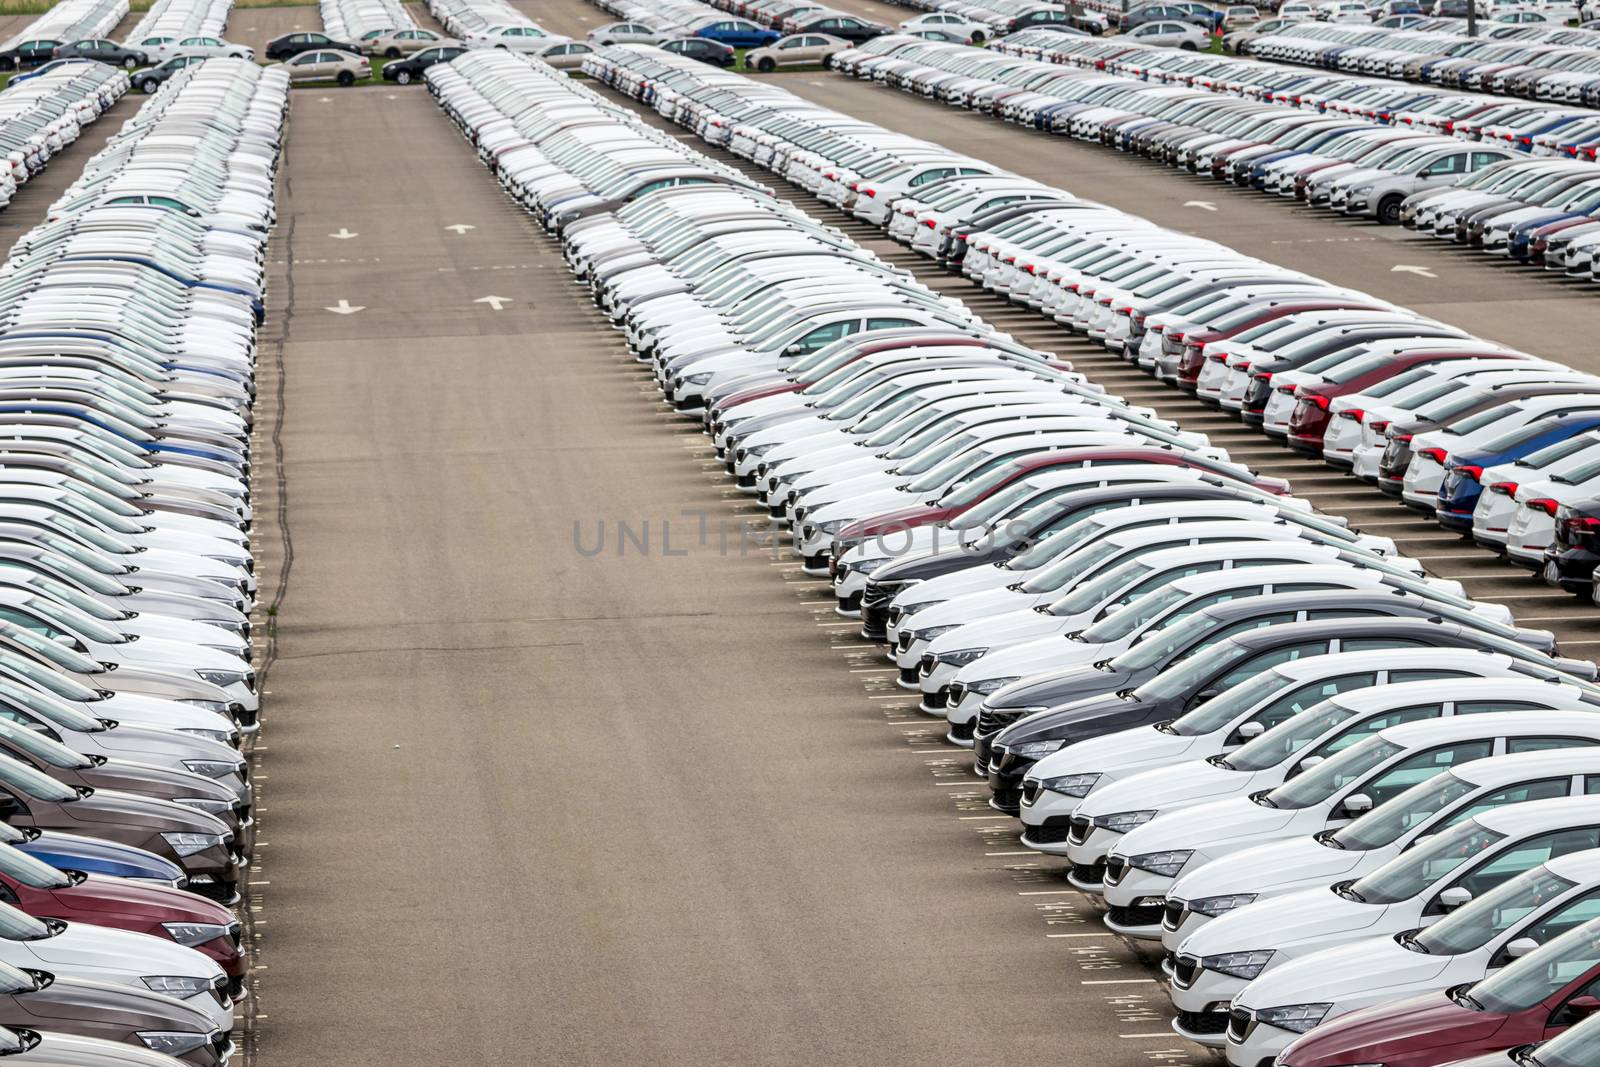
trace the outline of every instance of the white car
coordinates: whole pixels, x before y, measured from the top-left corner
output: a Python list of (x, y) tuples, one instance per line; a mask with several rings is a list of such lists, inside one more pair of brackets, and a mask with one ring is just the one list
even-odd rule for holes
[(1416, 435), (1411, 442), (1412, 457), (1404, 472), (1402, 498), (1408, 506), (1429, 514), (1434, 510), (1447, 459), (1451, 453), (1473, 449), (1532, 423), (1567, 414), (1600, 412), (1600, 392), (1594, 393), (1562, 394), (1530, 397), (1478, 413), (1442, 429)]
[[(1139, 886), (1159, 886), (1161, 895), (1185, 868), (1195, 869), (1218, 856), (1276, 838), (1250, 834), (1255, 819), (1262, 821), (1261, 835), (1294, 819), (1267, 814), (1279, 810), (1249, 801), (1252, 796), (1264, 797), (1280, 786), (1294, 785), (1294, 793), (1323, 788), (1349, 759), (1343, 754), (1360, 742), (1395, 724), (1455, 717), (1458, 707), (1473, 714), (1486, 708), (1472, 696), (1479, 687), (1498, 686), (1501, 698), (1516, 690), (1520, 700), (1537, 702), (1542, 681), (1441, 679), (1344, 692), (1286, 720), (1223, 757), (1187, 762), (1132, 775), (1087, 795), (1073, 814), (1068, 854), (1074, 865), (1073, 883), (1087, 892), (1104, 893), (1106, 884), (1084, 880), (1078, 871), (1098, 868), (1109, 874), (1110, 856), (1117, 853), (1124, 868), (1131, 858), (1154, 852), (1187, 851), (1182, 863), (1173, 862), (1167, 875), (1124, 870), (1122, 896)], [(1584, 706), (1550, 686), (1557, 707), (1576, 710)], [(1190, 845), (1215, 838), (1216, 854)], [(1143, 933), (1160, 938), (1158, 914)], [(1237, 827), (1212, 821), (1217, 816), (1244, 819)], [(1328, 771), (1336, 756), (1344, 761)]]
[[(1534, 950), (1573, 927), (1600, 917), (1600, 822), (1594, 797), (1540, 802), (1501, 809), (1462, 825), (1465, 835), (1440, 835), (1473, 852), (1472, 869), (1455, 875), (1447, 888), (1426, 897), (1413, 896), (1389, 906), (1353, 905), (1384, 913), (1351, 943), (1299, 955), (1250, 982), (1234, 999), (1227, 1032), (1226, 1057), (1234, 1067), (1255, 1067), (1269, 1062), (1295, 1038), (1323, 1021), (1374, 1004), (1480, 980), (1490, 971)], [(1542, 833), (1509, 831), (1508, 840), (1474, 848), (1492, 825), (1544, 825)], [(1549, 820), (1551, 811), (1564, 811), (1565, 819)]]
[(1210, 48), (1213, 37), (1204, 29), (1191, 23), (1168, 20), (1145, 22), (1120, 36), (1130, 43), (1177, 48), (1188, 51), (1204, 51)]
[(255, 55), (252, 47), (227, 41), (218, 37), (202, 36), (180, 38), (176, 42), (161, 46), (161, 56), (163, 60), (176, 57), (196, 57), (201, 58), (228, 57), (254, 61)]
[(550, 34), (536, 26), (521, 24), (491, 26), (465, 35), (462, 42), (469, 49), (497, 49), (525, 53), (539, 53), (552, 44), (568, 42), (571, 38)]
[(1586, 789), (1586, 775), (1600, 776), (1600, 750), (1582, 748), (1526, 751), (1462, 763), (1382, 804), (1342, 827), (1246, 849), (1178, 878), (1168, 896), (1163, 922), (1163, 945), (1176, 956), (1182, 942), (1213, 919), (1244, 906), (1302, 890), (1319, 888), (1362, 877), (1422, 840), (1477, 812), (1510, 804), (1565, 796)]
[[(1594, 478), (1591, 468), (1600, 454), (1600, 431), (1592, 431), (1556, 443), (1515, 461), (1483, 468), (1478, 480), (1482, 486), (1473, 514), (1472, 536), (1476, 543), (1504, 547), (1513, 522), (1531, 499), (1555, 498), (1560, 503), (1560, 494), (1576, 490), (1576, 484)], [(1550, 531), (1547, 527), (1541, 539), (1534, 540), (1542, 563), (1543, 547), (1549, 543)], [(1534, 523), (1524, 519), (1522, 536), (1527, 537)], [(1518, 499), (1522, 485), (1530, 486), (1527, 499)], [(1532, 553), (1515, 557), (1520, 561), (1533, 561)]]
[[(1527, 668), (1511, 657), (1474, 649), (1435, 649), (1390, 649), (1311, 656), (1278, 664), (1200, 704), (1191, 711), (1161, 726), (1146, 726), (1077, 742), (1039, 760), (1024, 777), (1021, 813), (1023, 844), (1049, 854), (1066, 855), (1072, 814), (1084, 797), (1134, 774), (1227, 755), (1279, 724), (1340, 693), (1395, 684), (1463, 678), (1495, 678), (1519, 675)], [(1163, 937), (1174, 914), (1173, 899), (1169, 897)]]
[(903, 21), (899, 25), (900, 31), (908, 33), (927, 30), (936, 30), (952, 34), (974, 45), (982, 45), (994, 32), (987, 24), (952, 13), (941, 11), (932, 11)]

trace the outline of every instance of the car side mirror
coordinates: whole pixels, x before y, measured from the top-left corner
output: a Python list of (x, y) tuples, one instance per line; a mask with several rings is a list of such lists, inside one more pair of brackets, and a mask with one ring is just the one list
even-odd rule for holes
[(1371, 810), (1373, 806), (1373, 800), (1369, 795), (1362, 793), (1354, 793), (1344, 799), (1343, 806), (1344, 811), (1352, 815), (1359, 815)]
[[(1513, 959), (1520, 958), (1539, 948), (1539, 943), (1531, 938), (1524, 937), (1513, 940), (1505, 947), (1506, 955)], [(1595, 1002), (1600, 1005), (1600, 1000)]]
[(69, 635), (65, 634), (57, 634), (52, 638), (54, 642), (65, 647), (76, 650), (77, 646), (76, 640)]
[(1301, 771), (1309, 770), (1324, 761), (1325, 758), (1321, 756), (1309, 756), (1298, 766)]
[(1241, 725), (1238, 731), (1238, 735), (1245, 740), (1249, 740), (1259, 736), (1264, 732), (1264, 725), (1259, 722), (1248, 722)]
[(1586, 1017), (1600, 1010), (1600, 997), (1589, 995), (1582, 995), (1571, 998), (1563, 1007), (1566, 1011), (1578, 1017)]
[(1202, 702), (1212, 699), (1221, 693), (1219, 689), (1213, 687), (1205, 689), (1198, 693), (1195, 699)]
[(1439, 897), (1439, 902), (1442, 907), (1448, 910), (1456, 909), (1470, 902), (1473, 898), (1472, 892), (1467, 888), (1460, 886), (1453, 886), (1443, 891)]

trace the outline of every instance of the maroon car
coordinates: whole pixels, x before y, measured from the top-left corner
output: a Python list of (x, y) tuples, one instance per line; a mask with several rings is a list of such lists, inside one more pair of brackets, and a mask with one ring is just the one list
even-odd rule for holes
[(1543, 1041), (1593, 1014), (1600, 1006), (1600, 919), (1566, 932), (1478, 982), (1345, 1014), (1299, 1038), (1279, 1056), (1279, 1067), (1347, 1067), (1354, 1064), (1382, 1064), (1386, 1067), (1430, 1067)]
[(194, 948), (213, 959), (227, 972), (233, 985), (240, 989), (249, 964), (241, 946), (241, 925), (227, 907), (188, 891), (146, 882), (60, 870), (9, 845), (0, 844), (0, 900), (38, 918), (53, 918), (153, 935)]

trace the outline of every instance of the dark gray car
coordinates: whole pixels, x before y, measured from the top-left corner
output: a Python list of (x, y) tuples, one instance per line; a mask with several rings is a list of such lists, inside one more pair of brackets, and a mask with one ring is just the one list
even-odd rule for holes
[(58, 46), (55, 50), (55, 59), (88, 59), (131, 70), (149, 63), (148, 55), (139, 49), (128, 48), (108, 39), (92, 38), (78, 40)]

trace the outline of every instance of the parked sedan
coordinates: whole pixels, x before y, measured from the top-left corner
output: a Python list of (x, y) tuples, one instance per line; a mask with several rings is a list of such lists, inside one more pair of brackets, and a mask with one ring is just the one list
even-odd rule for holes
[(808, 34), (818, 34), (859, 44), (890, 33), (890, 27), (851, 15), (835, 14), (824, 14), (823, 16), (798, 20), (797, 32)]
[(280, 64), (288, 73), (292, 82), (307, 82), (332, 81), (341, 86), (348, 87), (358, 81), (368, 79), (371, 74), (370, 63), (365, 57), (342, 51), (327, 50), (301, 52)]
[(56, 51), (64, 42), (41, 38), (25, 40), (5, 50), (0, 50), (0, 71), (10, 71), (39, 66), (54, 59)]
[(699, 37), (678, 38), (664, 42), (660, 47), (665, 51), (714, 66), (726, 68), (731, 67), (736, 63), (737, 55), (735, 48), (717, 41)]
[(413, 28), (391, 30), (375, 30), (363, 35), (358, 42), (361, 52), (367, 55), (394, 58), (415, 53), (423, 49), (457, 43), (449, 38), (429, 30)]
[(106, 39), (85, 39), (60, 45), (55, 49), (54, 59), (88, 59), (131, 70), (149, 63), (149, 56), (137, 49), (125, 47)]
[(329, 49), (355, 53), (361, 52), (356, 44), (336, 40), (321, 32), (295, 32), (274, 38), (266, 46), (264, 54), (268, 60), (284, 60), (305, 51)]
[(656, 45), (668, 40), (673, 36), (670, 32), (654, 29), (644, 23), (623, 21), (605, 24), (588, 32), (587, 39), (594, 46), (608, 46), (616, 44), (645, 44)]
[(144, 94), (154, 94), (162, 84), (183, 68), (204, 62), (204, 58), (180, 56), (166, 60), (154, 67), (139, 72), (134, 78), (134, 85)]
[(1209, 49), (1211, 41), (1210, 34), (1204, 29), (1191, 23), (1166, 20), (1145, 21), (1123, 35), (1130, 41), (1143, 45), (1156, 45), (1191, 51), (1199, 51)]
[(586, 57), (595, 50), (585, 42), (552, 42), (530, 53), (550, 66), (560, 70), (574, 70), (581, 67)]
[(745, 54), (744, 63), (747, 68), (766, 73), (779, 67), (821, 64), (825, 65), (832, 55), (852, 46), (849, 41), (820, 34), (797, 34), (783, 38), (768, 46), (752, 49)]
[(437, 64), (450, 62), (467, 51), (464, 47), (452, 45), (425, 49), (409, 57), (387, 63), (382, 69), (382, 78), (387, 81), (393, 81), (399, 84), (408, 84), (421, 78), (424, 71)]
[[(693, 35), (735, 48), (750, 48), (767, 46), (778, 40), (780, 35), (775, 31), (765, 28), (743, 19), (709, 18), (692, 28)], [(801, 30), (810, 30), (814, 27), (806, 26)]]

